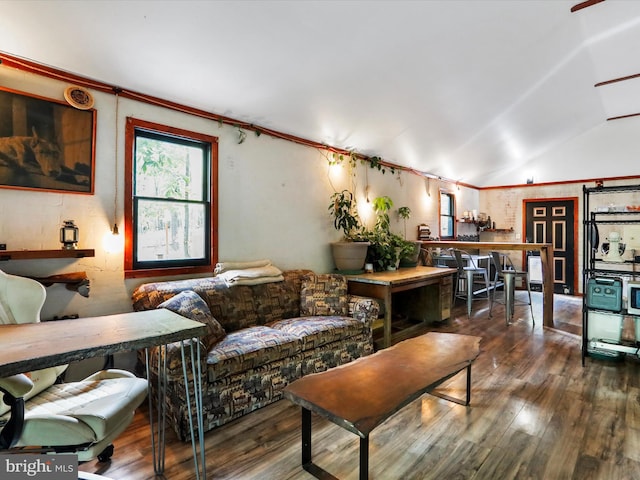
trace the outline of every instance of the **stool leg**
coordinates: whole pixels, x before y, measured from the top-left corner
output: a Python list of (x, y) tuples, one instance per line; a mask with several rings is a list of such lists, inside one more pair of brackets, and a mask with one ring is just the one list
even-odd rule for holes
[(473, 272), (469, 270), (470, 271), (466, 271), (467, 283), (467, 305), (468, 317), (470, 317), (471, 312), (472, 308), (473, 296)]
[(505, 301), (505, 314), (507, 326), (511, 323), (514, 311), (514, 300), (515, 288), (514, 275), (508, 272), (504, 272), (504, 277)]
[(530, 308), (532, 321), (533, 325), (535, 325), (535, 320), (533, 312), (532, 304), (532, 300), (530, 286), (528, 273), (526, 277), (527, 278), (525, 278), (529, 300), (529, 304)]

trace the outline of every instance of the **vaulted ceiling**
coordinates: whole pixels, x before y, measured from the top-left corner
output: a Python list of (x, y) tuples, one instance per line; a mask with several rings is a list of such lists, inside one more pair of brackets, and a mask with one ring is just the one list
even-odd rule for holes
[[(570, 12), (577, 0), (508, 0), (248, 1), (54, 1), (4, 0), (0, 12), (0, 51), (114, 85), (323, 143), (382, 158), (387, 161), (479, 187), (523, 183), (529, 175), (546, 182), (603, 177), (603, 164), (583, 164), (579, 158), (566, 158), (566, 164), (553, 163), (547, 153), (581, 137), (615, 123), (623, 130), (626, 120), (606, 119), (640, 113), (640, 45), (640, 1), (607, 0)], [(615, 170), (616, 175), (637, 175), (634, 161)], [(632, 77), (623, 81), (594, 86), (621, 77)]]

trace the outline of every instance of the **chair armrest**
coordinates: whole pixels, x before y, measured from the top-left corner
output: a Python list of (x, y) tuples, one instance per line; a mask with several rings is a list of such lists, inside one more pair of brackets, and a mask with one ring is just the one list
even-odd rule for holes
[(8, 377), (0, 378), (0, 391), (8, 394), (16, 398), (24, 397), (33, 388), (34, 384), (28, 376), (24, 374), (19, 374)]
[(370, 323), (370, 324), (378, 318), (379, 308), (380, 308), (378, 302), (372, 298), (348, 294), (349, 315), (358, 320), (364, 323)]
[(0, 379), (0, 389), (4, 394), (4, 403), (10, 407), (10, 417), (0, 433), (0, 449), (8, 449), (14, 446), (18, 441), (23, 432), (25, 411), (24, 400), (24, 396), (31, 391), (33, 387), (33, 383), (25, 374), (18, 374), (13, 376)]

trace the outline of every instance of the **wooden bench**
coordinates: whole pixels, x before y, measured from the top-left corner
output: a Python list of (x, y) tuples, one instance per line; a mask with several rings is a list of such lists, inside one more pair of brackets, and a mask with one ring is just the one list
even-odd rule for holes
[[(479, 354), (480, 337), (455, 334), (429, 332), (424, 335), (407, 340), (372, 355), (323, 372), (306, 376), (287, 386), (284, 391), (285, 398), (302, 407), (302, 467), (317, 478), (336, 478), (313, 463), (311, 448), (311, 411), (324, 417), (360, 437), (360, 480), (368, 479), (369, 447), (369, 435), (371, 431), (400, 409), (426, 392), (466, 406), (470, 405), (471, 364)], [(435, 393), (434, 389), (463, 370), (467, 371), (466, 399), (462, 400)]]

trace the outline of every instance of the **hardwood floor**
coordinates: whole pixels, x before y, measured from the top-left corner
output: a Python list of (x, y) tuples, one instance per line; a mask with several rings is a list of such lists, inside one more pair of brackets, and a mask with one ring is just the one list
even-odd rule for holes
[[(588, 358), (585, 368), (581, 366), (580, 338), (581, 298), (556, 296), (555, 321), (573, 333), (543, 328), (540, 294), (534, 293), (536, 323), (533, 327), (527, 307), (517, 307), (515, 324), (505, 326), (502, 306), (494, 307), (494, 317), (490, 318), (483, 302), (475, 302), (471, 318), (467, 318), (464, 305), (455, 306), (454, 318), (430, 329), (482, 336), (481, 353), (472, 369), (471, 407), (460, 406), (429, 395), (424, 395), (400, 411), (372, 432), (370, 439), (370, 479), (640, 479), (640, 361), (630, 357), (619, 363)], [(300, 410), (285, 399), (205, 434), (207, 477), (211, 479), (308, 479), (314, 478), (300, 467)], [(104, 465), (94, 462), (81, 465), (81, 469), (116, 479), (132, 480), (154, 478), (153, 472), (147, 411), (137, 413), (133, 425), (115, 442), (116, 452), (110, 464)], [(323, 419), (313, 416), (313, 461), (340, 479), (358, 479), (358, 437)], [(165, 478), (175, 480), (194, 478), (190, 444), (176, 442), (173, 432), (168, 433)], [(463, 398), (465, 383), (464, 375), (443, 385), (447, 394)]]

